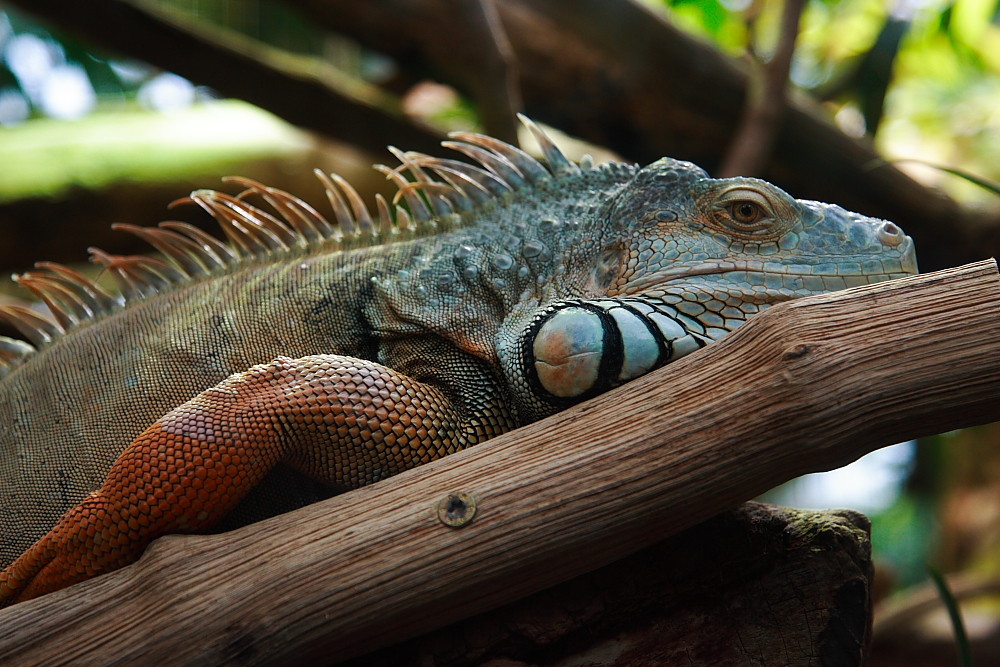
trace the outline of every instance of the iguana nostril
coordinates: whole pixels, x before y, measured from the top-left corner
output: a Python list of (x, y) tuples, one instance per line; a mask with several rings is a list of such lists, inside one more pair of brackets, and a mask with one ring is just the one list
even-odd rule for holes
[(891, 222), (885, 221), (879, 227), (876, 233), (879, 240), (886, 245), (893, 246), (899, 245), (905, 237), (902, 231), (898, 226)]

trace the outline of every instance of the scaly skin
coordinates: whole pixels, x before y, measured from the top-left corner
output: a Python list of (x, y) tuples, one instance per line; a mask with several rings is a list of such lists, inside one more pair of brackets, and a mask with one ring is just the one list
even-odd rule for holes
[(117, 459), (101, 489), (70, 510), (49, 533), (0, 575), (0, 586), (26, 600), (134, 561), (154, 537), (168, 533), (205, 531), (230, 512), (245, 494), (280, 460), (291, 459), (302, 471), (335, 486), (347, 487), (377, 466), (387, 475), (467, 447), (486, 435), (464, 421), (440, 391), (370, 362), (343, 356), (319, 355), (296, 360), (281, 358), (232, 377), (172, 411), (143, 432)]
[[(262, 211), (213, 192), (193, 196), (226, 224), (235, 219), (244, 230), (227, 232), (252, 257), (236, 260), (203, 239), (163, 241), (175, 253), (173, 269), (99, 255), (133, 292), (125, 306), (94, 307), (96, 315), (64, 316), (63, 334), (35, 334), (36, 352), (5, 343), (13, 366), (0, 383), (0, 598), (0, 605), (35, 597), (133, 562), (156, 536), (243, 524), (322, 497), (314, 481), (333, 491), (355, 488), (469, 446), (620, 384), (716, 340), (768, 305), (798, 296), (915, 273), (912, 242), (896, 226), (818, 203), (795, 200), (772, 185), (753, 179), (713, 179), (691, 164), (664, 159), (641, 170), (625, 165), (577, 168), (546, 144), (547, 167), (490, 138), (463, 135), (459, 149), (484, 163), (496, 176), (424, 156), (402, 157), (417, 185), (402, 185), (449, 201), (433, 215), (412, 197), (407, 203), (422, 232), (394, 232), (384, 225), (382, 243), (355, 239), (357, 225), (368, 236), (368, 224), (347, 190), (328, 182), (346, 199), (337, 218), (349, 241), (329, 240), (338, 234), (291, 198), (257, 187), (278, 215), (272, 226)], [(50, 273), (21, 280), (50, 301), (59, 280)], [(426, 183), (429, 170), (459, 186)], [(97, 299), (81, 281), (84, 302)], [(0, 309), (9, 320), (29, 318)], [(310, 230), (295, 226), (308, 217)]]

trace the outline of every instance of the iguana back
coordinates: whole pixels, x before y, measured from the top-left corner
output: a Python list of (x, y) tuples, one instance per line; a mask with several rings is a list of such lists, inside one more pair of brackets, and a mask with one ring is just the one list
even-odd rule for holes
[[(458, 343), (469, 363), (496, 385), (499, 375), (493, 343), (506, 312), (528, 280), (536, 281), (557, 248), (577, 242), (578, 229), (543, 223), (524, 240), (546, 246), (546, 252), (505, 268), (511, 245), (526, 231), (522, 218), (578, 209), (580, 185), (607, 196), (626, 182), (633, 168), (613, 164), (573, 178), (574, 188), (561, 188), (539, 162), (489, 139), (465, 134), (467, 151), (481, 142), (501, 151), (493, 161), (507, 157), (535, 179), (522, 179), (517, 188), (493, 186), (502, 190), (471, 204), (449, 185), (423, 186), (432, 195), (420, 195), (394, 175), (406, 195), (394, 214), (405, 226), (388, 225), (384, 211), (380, 229), (367, 223), (357, 195), (344, 181), (325, 179), (339, 224), (328, 223), (307, 205), (282, 193), (253, 184), (251, 192), (277, 205), (270, 215), (282, 214), (283, 246), (261, 241), (239, 227), (260, 230), (266, 212), (207, 190), (193, 195), (225, 228), (235, 254), (227, 257), (217, 246), (194, 255), (206, 269), (201, 276), (189, 264), (169, 267), (134, 264), (144, 258), (111, 258), (97, 254), (122, 280), (126, 304), (63, 326), (50, 342), (31, 329), (39, 349), (21, 357), (0, 384), (0, 568), (4, 567), (49, 529), (64, 512), (100, 486), (120, 451), (158, 417), (226, 377), (281, 355), (295, 358), (322, 352), (380, 361), (420, 379), (444, 374), (432, 362)], [(222, 527), (239, 525), (306, 504), (336, 491), (284, 467), (275, 471)], [(417, 284), (431, 257), (451, 256), (455, 261), (437, 271), (463, 271), (462, 279), (484, 285), (443, 307), (421, 300), (419, 292), (433, 292), (441, 276)], [(29, 275), (25, 284), (50, 300), (62, 314), (72, 316), (56, 274), (49, 272), (41, 284)], [(312, 233), (295, 229), (295, 217), (311, 218)], [(472, 168), (433, 159), (430, 165), (466, 171)], [(417, 154), (403, 159), (423, 177)], [(491, 428), (491, 433), (506, 430), (518, 422), (514, 418)], [(8, 318), (26, 328), (22, 313), (7, 311)], [(363, 482), (377, 481), (381, 474), (372, 470)], [(227, 262), (214, 267), (209, 252)], [(97, 286), (76, 282), (95, 294)], [(509, 172), (503, 183), (519, 177)], [(529, 266), (531, 276), (517, 275)]]
[[(364, 288), (348, 269), (340, 285), (325, 285), (332, 263), (351, 265), (359, 253), (339, 253), (294, 263), (274, 258), (142, 299), (124, 309), (76, 327), (32, 355), (0, 382), (0, 549), (0, 566), (5, 566), (41, 536), (67, 510), (100, 486), (120, 451), (159, 416), (234, 373), (283, 354), (299, 357), (321, 350), (362, 357), (370, 352), (371, 339), (362, 335), (359, 297)], [(284, 470), (262, 503), (255, 503), (248, 519), (260, 518), (273, 502), (274, 513), (317, 499), (320, 487)], [(290, 281), (316, 293), (312, 303), (303, 313), (286, 312), (294, 299), (280, 299), (281, 285)], [(314, 270), (299, 268), (307, 262)]]

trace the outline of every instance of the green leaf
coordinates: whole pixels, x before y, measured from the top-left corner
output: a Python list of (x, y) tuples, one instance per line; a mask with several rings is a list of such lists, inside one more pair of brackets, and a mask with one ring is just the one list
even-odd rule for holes
[(924, 165), (943, 172), (951, 174), (976, 185), (999, 196), (1000, 196), (1000, 183), (977, 175), (962, 169), (942, 165), (924, 160), (913, 158), (904, 158), (893, 160), (874, 160), (865, 165), (865, 169), (873, 169), (884, 164), (896, 164), (907, 162)]
[(955, 598), (952, 594), (945, 579), (939, 571), (928, 565), (928, 572), (948, 613), (952, 625), (959, 656), (959, 666), (964, 667), (973, 667), (969, 641), (965, 630), (960, 608)]

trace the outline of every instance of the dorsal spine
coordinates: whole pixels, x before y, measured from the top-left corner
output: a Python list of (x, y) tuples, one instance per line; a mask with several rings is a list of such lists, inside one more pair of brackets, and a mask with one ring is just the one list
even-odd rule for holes
[[(332, 251), (382, 244), (435, 233), (486, 205), (555, 176), (581, 172), (532, 121), (521, 117), (540, 145), (546, 161), (541, 162), (520, 149), (484, 134), (455, 132), (442, 144), (472, 159), (479, 165), (390, 148), (401, 164), (395, 168), (375, 165), (398, 189), (391, 202), (376, 196), (374, 217), (355, 189), (341, 176), (317, 171), (333, 214), (333, 222), (304, 201), (288, 193), (245, 178), (225, 179), (244, 188), (236, 195), (201, 189), (172, 204), (195, 203), (215, 218), (228, 242), (223, 242), (187, 223), (167, 220), (152, 228), (119, 223), (112, 227), (132, 234), (151, 244), (164, 258), (144, 255), (114, 255), (90, 247), (91, 259), (114, 277), (119, 293), (114, 295), (73, 269), (50, 262), (38, 262), (33, 271), (12, 277), (47, 307), (48, 315), (18, 305), (0, 306), (0, 318), (15, 327), (28, 342), (0, 336), (0, 376), (73, 328), (148, 297), (267, 258), (311, 252), (321, 247)], [(271, 210), (249, 203), (250, 196), (260, 199)]]

